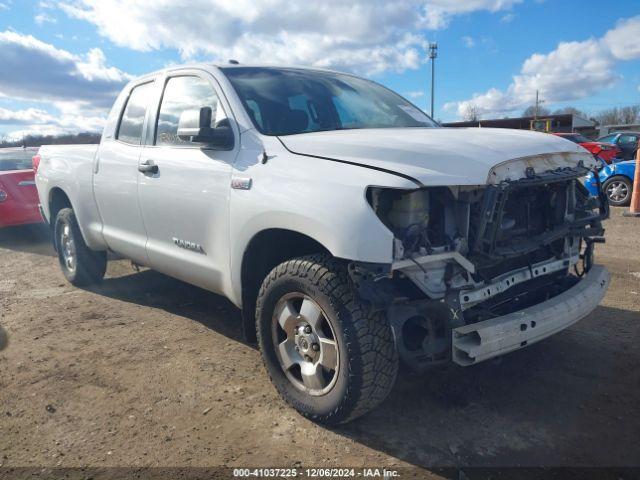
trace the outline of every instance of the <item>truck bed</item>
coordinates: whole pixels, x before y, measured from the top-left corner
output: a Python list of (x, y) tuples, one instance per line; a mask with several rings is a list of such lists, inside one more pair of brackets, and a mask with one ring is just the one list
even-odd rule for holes
[(43, 214), (46, 220), (50, 223), (55, 221), (50, 212), (50, 199), (58, 192), (64, 192), (65, 196), (73, 207), (79, 222), (80, 227), (85, 239), (90, 246), (102, 246), (100, 217), (98, 212), (93, 193), (93, 178), (94, 162), (98, 148), (98, 144), (75, 144), (73, 145), (44, 145), (39, 149), (40, 161), (35, 178)]

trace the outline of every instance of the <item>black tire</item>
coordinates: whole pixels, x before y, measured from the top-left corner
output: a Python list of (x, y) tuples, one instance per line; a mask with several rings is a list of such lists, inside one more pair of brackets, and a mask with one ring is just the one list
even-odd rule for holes
[[(70, 208), (63, 208), (57, 214), (54, 226), (54, 239), (60, 265), (63, 273), (69, 282), (76, 286), (87, 286), (99, 283), (103, 279), (106, 269), (107, 261), (106, 252), (91, 250), (85, 243), (77, 223), (74, 211)], [(74, 251), (73, 261), (69, 263), (65, 253), (65, 241), (68, 237), (72, 240)]]
[[(611, 205), (618, 206), (625, 206), (629, 204), (631, 199), (633, 186), (631, 180), (624, 176), (620, 175), (609, 177), (602, 185), (602, 189)], [(615, 187), (618, 187), (615, 197), (610, 190)], [(624, 192), (624, 196), (620, 197), (620, 192)]]
[[(256, 311), (257, 335), (265, 366), (273, 383), (284, 400), (306, 417), (321, 423), (335, 424), (348, 422), (370, 411), (385, 399), (394, 385), (398, 368), (398, 357), (391, 328), (384, 314), (380, 312), (372, 312), (353, 290), (345, 264), (327, 255), (320, 254), (298, 258), (282, 263), (272, 270), (262, 284), (257, 301)], [(302, 390), (290, 378), (295, 367), (286, 374), (276, 351), (280, 339), (273, 341), (278, 332), (274, 317), (277, 305), (282, 305), (282, 299), (299, 293), (313, 301), (322, 311), (321, 318), (328, 323), (337, 348), (337, 367), (332, 376), (333, 384), (326, 393), (313, 395)], [(325, 378), (332, 373), (323, 372)], [(296, 327), (296, 334), (302, 331)]]

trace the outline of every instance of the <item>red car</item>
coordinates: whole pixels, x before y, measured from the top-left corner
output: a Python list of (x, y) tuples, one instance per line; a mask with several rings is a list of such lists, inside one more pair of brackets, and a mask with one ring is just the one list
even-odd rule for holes
[(0, 228), (10, 226), (38, 223), (43, 221), (38, 206), (38, 195), (34, 180), (34, 172), (32, 164), (32, 157), (37, 153), (37, 149), (31, 148), (1, 148), (0, 153)]
[(578, 144), (589, 151), (593, 154), (603, 159), (607, 164), (611, 164), (615, 158), (621, 156), (622, 151), (617, 145), (592, 140), (578, 133), (553, 133), (553, 135), (559, 136)]

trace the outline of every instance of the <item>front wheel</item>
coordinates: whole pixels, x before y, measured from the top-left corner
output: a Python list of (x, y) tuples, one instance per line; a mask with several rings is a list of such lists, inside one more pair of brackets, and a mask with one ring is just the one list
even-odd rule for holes
[(105, 251), (93, 251), (85, 243), (79, 228), (73, 209), (69, 208), (63, 208), (58, 213), (56, 217), (54, 231), (55, 244), (61, 269), (69, 282), (76, 286), (88, 286), (99, 282), (103, 279), (106, 269), (107, 260)]
[(625, 206), (630, 202), (632, 191), (632, 183), (627, 177), (621, 176), (613, 176), (605, 181), (602, 187), (611, 205), (618, 206)]
[(350, 285), (346, 266), (341, 262), (326, 255), (313, 255), (284, 262), (271, 271), (262, 285), (257, 302), (256, 314), (258, 339), (265, 366), (275, 386), (283, 398), (303, 415), (321, 423), (334, 424), (347, 422), (371, 410), (386, 398), (394, 384), (398, 367), (398, 357), (389, 323), (381, 312), (374, 313), (357, 296)]

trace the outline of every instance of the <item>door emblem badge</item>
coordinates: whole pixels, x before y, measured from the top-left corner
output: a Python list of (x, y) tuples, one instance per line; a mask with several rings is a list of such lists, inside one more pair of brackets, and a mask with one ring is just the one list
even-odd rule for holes
[(206, 255), (206, 253), (201, 245), (196, 243), (173, 237), (172, 240), (175, 245), (181, 248), (199, 253)]
[(247, 177), (235, 177), (237, 178), (232, 178), (231, 183), (231, 188), (233, 189), (246, 190), (250, 190), (252, 185), (252, 179)]

